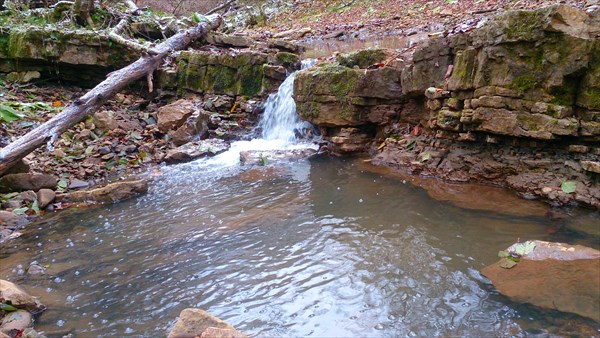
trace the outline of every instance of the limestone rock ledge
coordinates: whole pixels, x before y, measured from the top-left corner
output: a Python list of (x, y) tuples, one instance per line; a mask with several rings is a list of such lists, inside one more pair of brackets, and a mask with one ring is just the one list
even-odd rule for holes
[[(334, 62), (328, 62), (298, 73), (295, 85), (295, 97), (299, 114), (302, 118), (320, 126), (332, 152), (339, 155), (368, 152), (376, 165), (384, 165), (417, 174), (439, 177), (454, 182), (480, 182), (512, 188), (525, 198), (546, 198), (552, 205), (579, 204), (600, 208), (600, 189), (597, 178), (600, 134), (600, 43), (598, 37), (599, 11), (588, 13), (566, 5), (558, 4), (538, 9), (510, 11), (490, 19), (486, 23), (465, 32), (452, 32), (427, 40), (415, 48), (402, 52), (371, 50), (341, 56)], [(561, 181), (577, 181), (577, 190), (573, 193), (561, 191)]]

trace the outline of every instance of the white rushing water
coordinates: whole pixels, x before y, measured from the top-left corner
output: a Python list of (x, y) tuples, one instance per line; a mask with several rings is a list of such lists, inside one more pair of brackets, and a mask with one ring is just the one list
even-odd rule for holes
[[(314, 144), (306, 142), (305, 137), (312, 133), (313, 127), (310, 123), (301, 120), (296, 112), (296, 106), (293, 96), (293, 88), (297, 72), (292, 72), (280, 86), (277, 92), (270, 94), (265, 105), (265, 111), (258, 124), (258, 126), (261, 131), (261, 137), (253, 139), (249, 141), (237, 141), (232, 143), (229, 150), (210, 159), (203, 162), (212, 166), (233, 166), (239, 164), (239, 156), (240, 152), (254, 150), (258, 151), (281, 150), (316, 148)], [(315, 60), (303, 60), (301, 69), (305, 69), (315, 64)]]

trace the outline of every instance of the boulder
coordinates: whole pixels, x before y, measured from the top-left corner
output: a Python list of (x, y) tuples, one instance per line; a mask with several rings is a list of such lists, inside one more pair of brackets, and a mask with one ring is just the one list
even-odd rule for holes
[(47, 189), (41, 189), (37, 192), (37, 196), (38, 204), (40, 209), (45, 209), (55, 198), (56, 194), (53, 190)]
[(164, 133), (166, 133), (171, 130), (175, 130), (184, 124), (189, 117), (193, 114), (196, 108), (192, 102), (185, 99), (181, 99), (177, 101), (168, 105), (162, 107), (158, 109), (157, 117), (158, 117), (157, 125), (159, 130)]
[(0, 303), (8, 303), (15, 307), (20, 309), (24, 309), (34, 313), (40, 312), (44, 310), (45, 306), (43, 305), (33, 297), (27, 293), (21, 288), (15, 284), (11, 282), (4, 280), (0, 279)]
[(169, 132), (170, 139), (176, 146), (180, 146), (192, 141), (197, 137), (201, 138), (205, 138), (208, 131), (207, 120), (209, 115), (203, 114), (199, 111), (195, 111), (192, 115), (188, 117), (184, 123), (177, 129)]
[(55, 176), (48, 174), (18, 173), (20, 174), (12, 174), (6, 175), (0, 178), (0, 193), (4, 193), (14, 191), (21, 191), (32, 190), (36, 191), (43, 188), (52, 189), (56, 189), (57, 185), (57, 180)]
[(12, 312), (8, 313), (2, 320), (0, 326), (0, 331), (5, 334), (12, 334), (16, 332), (22, 331), (32, 325), (33, 321), (32, 315), (28, 311), (24, 310), (19, 310)]
[(235, 328), (218, 318), (213, 316), (207, 312), (200, 309), (189, 308), (183, 310), (180, 314), (178, 319), (175, 325), (168, 335), (168, 338), (199, 337), (198, 336), (207, 338), (212, 337), (229, 337), (242, 338), (247, 336), (235, 330)]
[(225, 151), (229, 148), (229, 144), (223, 140), (219, 139), (207, 139), (201, 141), (188, 143), (177, 148), (169, 150), (165, 158), (165, 162), (170, 163), (177, 163), (188, 162), (201, 157), (208, 156), (213, 156)]
[(62, 194), (56, 194), (56, 202), (88, 203), (112, 203), (131, 198), (137, 195), (146, 193), (148, 190), (148, 183), (144, 180), (137, 180), (133, 181), (127, 181), (111, 183), (103, 187), (87, 191), (78, 191)]
[(600, 267), (600, 251), (590, 248), (577, 245), (539, 241), (533, 241), (536, 245), (533, 251), (523, 256), (517, 265), (510, 269), (503, 268), (497, 263), (490, 265), (482, 270), (482, 274), (489, 279), (498, 291), (512, 300), (518, 302), (528, 303), (543, 308), (574, 313), (600, 322)]

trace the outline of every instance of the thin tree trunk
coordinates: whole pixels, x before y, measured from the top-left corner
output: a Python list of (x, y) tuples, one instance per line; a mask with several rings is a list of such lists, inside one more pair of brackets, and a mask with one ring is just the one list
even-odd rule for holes
[(61, 134), (77, 123), (81, 121), (100, 107), (110, 98), (123, 89), (130, 83), (150, 74), (157, 68), (164, 57), (171, 52), (183, 49), (193, 41), (205, 35), (211, 30), (218, 28), (222, 20), (219, 15), (207, 16), (209, 22), (203, 22), (192, 28), (180, 32), (166, 40), (151, 50), (149, 54), (142, 57), (128, 66), (109, 74), (107, 79), (66, 107), (64, 111), (54, 117), (0, 150), (0, 176), (8, 170), (11, 166), (43, 144), (49, 142), (49, 148)]

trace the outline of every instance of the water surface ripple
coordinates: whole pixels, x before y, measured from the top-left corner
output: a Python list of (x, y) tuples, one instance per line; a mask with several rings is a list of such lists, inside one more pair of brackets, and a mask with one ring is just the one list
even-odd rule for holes
[[(560, 231), (547, 231), (554, 221), (545, 218), (468, 210), (430, 199), (424, 190), (401, 181), (358, 170), (354, 163), (329, 158), (264, 168), (229, 167), (211, 170), (205, 161), (163, 168), (164, 175), (153, 178), (149, 195), (115, 205), (59, 213), (38, 225), (37, 230), (15, 240), (2, 250), (1, 276), (22, 284), (49, 307), (36, 326), (50, 334), (75, 333), (76, 337), (164, 336), (181, 310), (188, 307), (203, 308), (252, 336), (263, 337), (283, 336), (346, 337), (523, 336), (554, 332), (568, 319), (597, 333), (598, 325), (584, 320), (516, 304), (497, 294), (477, 270), (495, 261), (497, 251), (519, 239), (559, 240), (599, 247), (598, 237), (571, 230), (567, 224), (554, 224)], [(32, 260), (48, 266), (48, 276), (19, 275), (19, 264), (26, 268)], [(599, 214), (587, 213), (584, 218), (597, 222)]]

